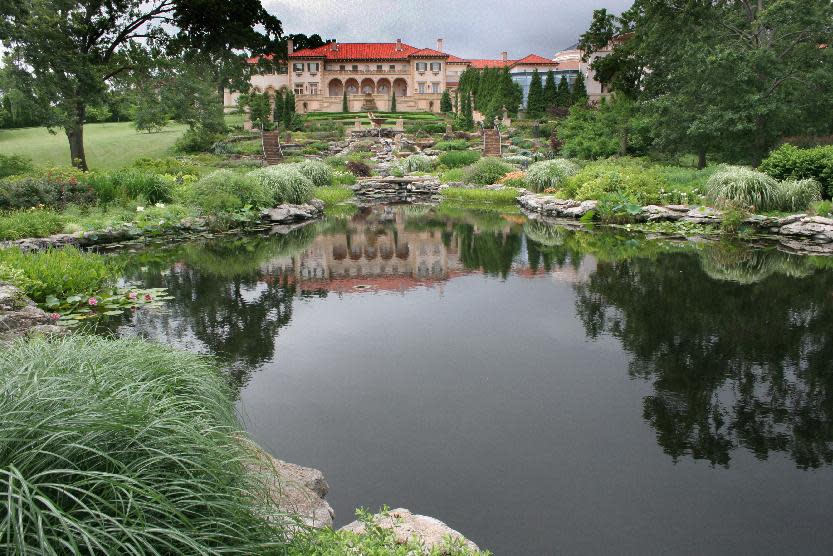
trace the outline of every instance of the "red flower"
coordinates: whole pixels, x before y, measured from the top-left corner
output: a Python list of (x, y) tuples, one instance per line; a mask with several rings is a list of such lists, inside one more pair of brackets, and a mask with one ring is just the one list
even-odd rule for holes
[(153, 298), (151, 294), (145, 294), (144, 297), (144, 301), (146, 302), (150, 302), (154, 299)]

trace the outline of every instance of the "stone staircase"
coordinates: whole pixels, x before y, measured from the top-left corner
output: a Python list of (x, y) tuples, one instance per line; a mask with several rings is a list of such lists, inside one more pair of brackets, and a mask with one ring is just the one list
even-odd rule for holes
[(500, 157), (502, 153), (501, 148), (501, 139), (499, 131), (496, 129), (483, 129), (483, 157)]
[(274, 165), (280, 163), (284, 157), (282, 150), (280, 140), (280, 133), (277, 131), (271, 131), (267, 132), (263, 132), (262, 137), (263, 152), (266, 165)]

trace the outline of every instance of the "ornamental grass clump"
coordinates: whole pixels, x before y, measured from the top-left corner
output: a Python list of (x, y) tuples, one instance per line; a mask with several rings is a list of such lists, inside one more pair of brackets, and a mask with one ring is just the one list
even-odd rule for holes
[(231, 212), (241, 209), (246, 206), (258, 208), (270, 206), (272, 201), (272, 194), (262, 183), (253, 177), (226, 170), (218, 170), (198, 180), (190, 189), (190, 201), (205, 212), (209, 214)]
[(312, 159), (298, 163), (298, 170), (311, 181), (315, 187), (322, 187), (332, 185), (333, 177), (332, 167), (319, 160), (310, 160)]
[(714, 173), (707, 183), (707, 197), (719, 208), (741, 207), (747, 209), (761, 211), (780, 210), (782, 203), (781, 189), (777, 180), (761, 172), (738, 166), (724, 166)]
[(278, 554), (287, 543), (278, 509), (267, 494), (265, 481), (250, 471), (257, 465), (237, 422), (230, 388), (211, 362), (200, 356), (136, 340), (114, 340), (77, 336), (65, 340), (18, 342), (0, 352), (0, 412), (0, 495), (4, 505), (0, 528), (0, 553), (9, 554)]
[(481, 158), (481, 154), (477, 151), (466, 150), (462, 151), (458, 150), (453, 150), (442, 153), (439, 157), (438, 160), (441, 165), (447, 168), (454, 168), (467, 166), (474, 163)]
[(822, 200), (822, 187), (820, 183), (814, 179), (805, 179), (801, 180), (788, 180), (780, 183), (781, 210), (799, 212), (807, 211), (811, 205)]
[(486, 157), (467, 167), (462, 180), (467, 183), (483, 185), (488, 185), (498, 183), (501, 178), (506, 174), (516, 169), (498, 158), (490, 157)]
[(526, 175), (526, 181), (530, 188), (536, 191), (543, 191), (549, 189), (558, 189), (563, 183), (565, 179), (578, 173), (579, 167), (574, 163), (566, 159), (554, 159), (537, 162), (529, 166)]
[(297, 164), (282, 164), (261, 168), (247, 174), (256, 179), (269, 190), (272, 196), (272, 203), (278, 205), (283, 203), (300, 204), (307, 202), (313, 198), (314, 185), (311, 181), (299, 171)]
[(419, 154), (415, 154), (405, 158), (400, 161), (404, 172), (428, 172), (433, 169), (434, 161), (433, 159), (425, 155)]

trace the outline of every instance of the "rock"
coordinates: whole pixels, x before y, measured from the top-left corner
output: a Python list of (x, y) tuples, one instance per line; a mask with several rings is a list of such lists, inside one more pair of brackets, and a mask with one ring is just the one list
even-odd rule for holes
[[(441, 555), (451, 553), (442, 550), (447, 544), (447, 536), (456, 541), (462, 541), (463, 545), (471, 550), (479, 550), (476, 544), (465, 538), (462, 534), (440, 521), (432, 517), (414, 514), (406, 509), (401, 508), (374, 515), (372, 519), (376, 526), (393, 531), (394, 537), (399, 544), (404, 544), (414, 538), (423, 543), (425, 554), (429, 554), (432, 550), (438, 550)], [(360, 521), (355, 521), (339, 529), (343, 531), (350, 531), (360, 535), (365, 534), (365, 525)]]
[(307, 526), (317, 528), (332, 527), (334, 515), (333, 509), (324, 499), (330, 488), (321, 471), (285, 462), (271, 456), (259, 447), (253, 446), (257, 459), (257, 464), (249, 469), (265, 482), (272, 499), (280, 509)]
[(289, 224), (301, 221), (310, 220), (320, 217), (323, 214), (324, 206), (323, 202), (317, 199), (313, 199), (308, 203), (298, 205), (290, 204), (283, 204), (273, 208), (264, 210), (262, 214), (262, 218), (275, 224)]
[[(679, 220), (683, 217), (683, 213), (670, 207), (653, 205), (642, 206), (642, 214), (649, 222), (660, 221), (674, 221)], [(687, 212), (688, 207), (684, 207)]]
[(63, 335), (67, 333), (67, 329), (56, 325), (47, 313), (40, 309), (16, 287), (9, 284), (0, 283), (0, 343), (8, 342), (21, 337), (37, 334), (56, 335)]
[(786, 225), (782, 226), (779, 231), (781, 235), (805, 237), (814, 239), (821, 242), (825, 243), (833, 241), (833, 219), (815, 216), (817, 217), (805, 217)]

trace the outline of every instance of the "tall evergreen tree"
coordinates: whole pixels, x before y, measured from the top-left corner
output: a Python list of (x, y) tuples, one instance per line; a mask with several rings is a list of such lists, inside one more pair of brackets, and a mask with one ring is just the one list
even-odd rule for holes
[(397, 112), (396, 100), (396, 96), (395, 91), (392, 93), (390, 110), (393, 114)]
[(280, 125), (284, 121), (285, 103), (285, 90), (280, 90), (276, 92), (274, 100), (274, 106), (273, 121), (276, 125)]
[(544, 87), (544, 106), (547, 111), (558, 106), (557, 101), (558, 100), (557, 93), (557, 85), (555, 81), (555, 76), (553, 71), (549, 70), (546, 75)]
[(452, 107), (450, 94), (446, 88), (443, 93), (441, 98), (440, 105), (441, 112), (446, 113), (446, 114), (452, 112)]
[(574, 83), (571, 96), (571, 103), (574, 105), (586, 105), (588, 101), (588, 95), (583, 74), (579, 72)]
[(566, 108), (570, 106), (571, 102), (571, 91), (566, 76), (562, 76), (557, 88), (556, 97), (556, 106), (560, 108)]
[(467, 94), (464, 94), (460, 103), (461, 107), (457, 118), (459, 126), (466, 130), (471, 130), (474, 125), (471, 95)]
[(346, 113), (350, 112), (349, 111), (348, 99), (346, 89), (343, 93), (342, 106), (342, 112)]
[(291, 91), (287, 91), (287, 92), (284, 98), (284, 105), (283, 122), (288, 131), (290, 129), (295, 112), (295, 94)]
[(543, 115), (544, 109), (544, 101), (541, 77), (536, 68), (533, 72), (527, 98), (527, 116), (531, 118), (538, 118)]

